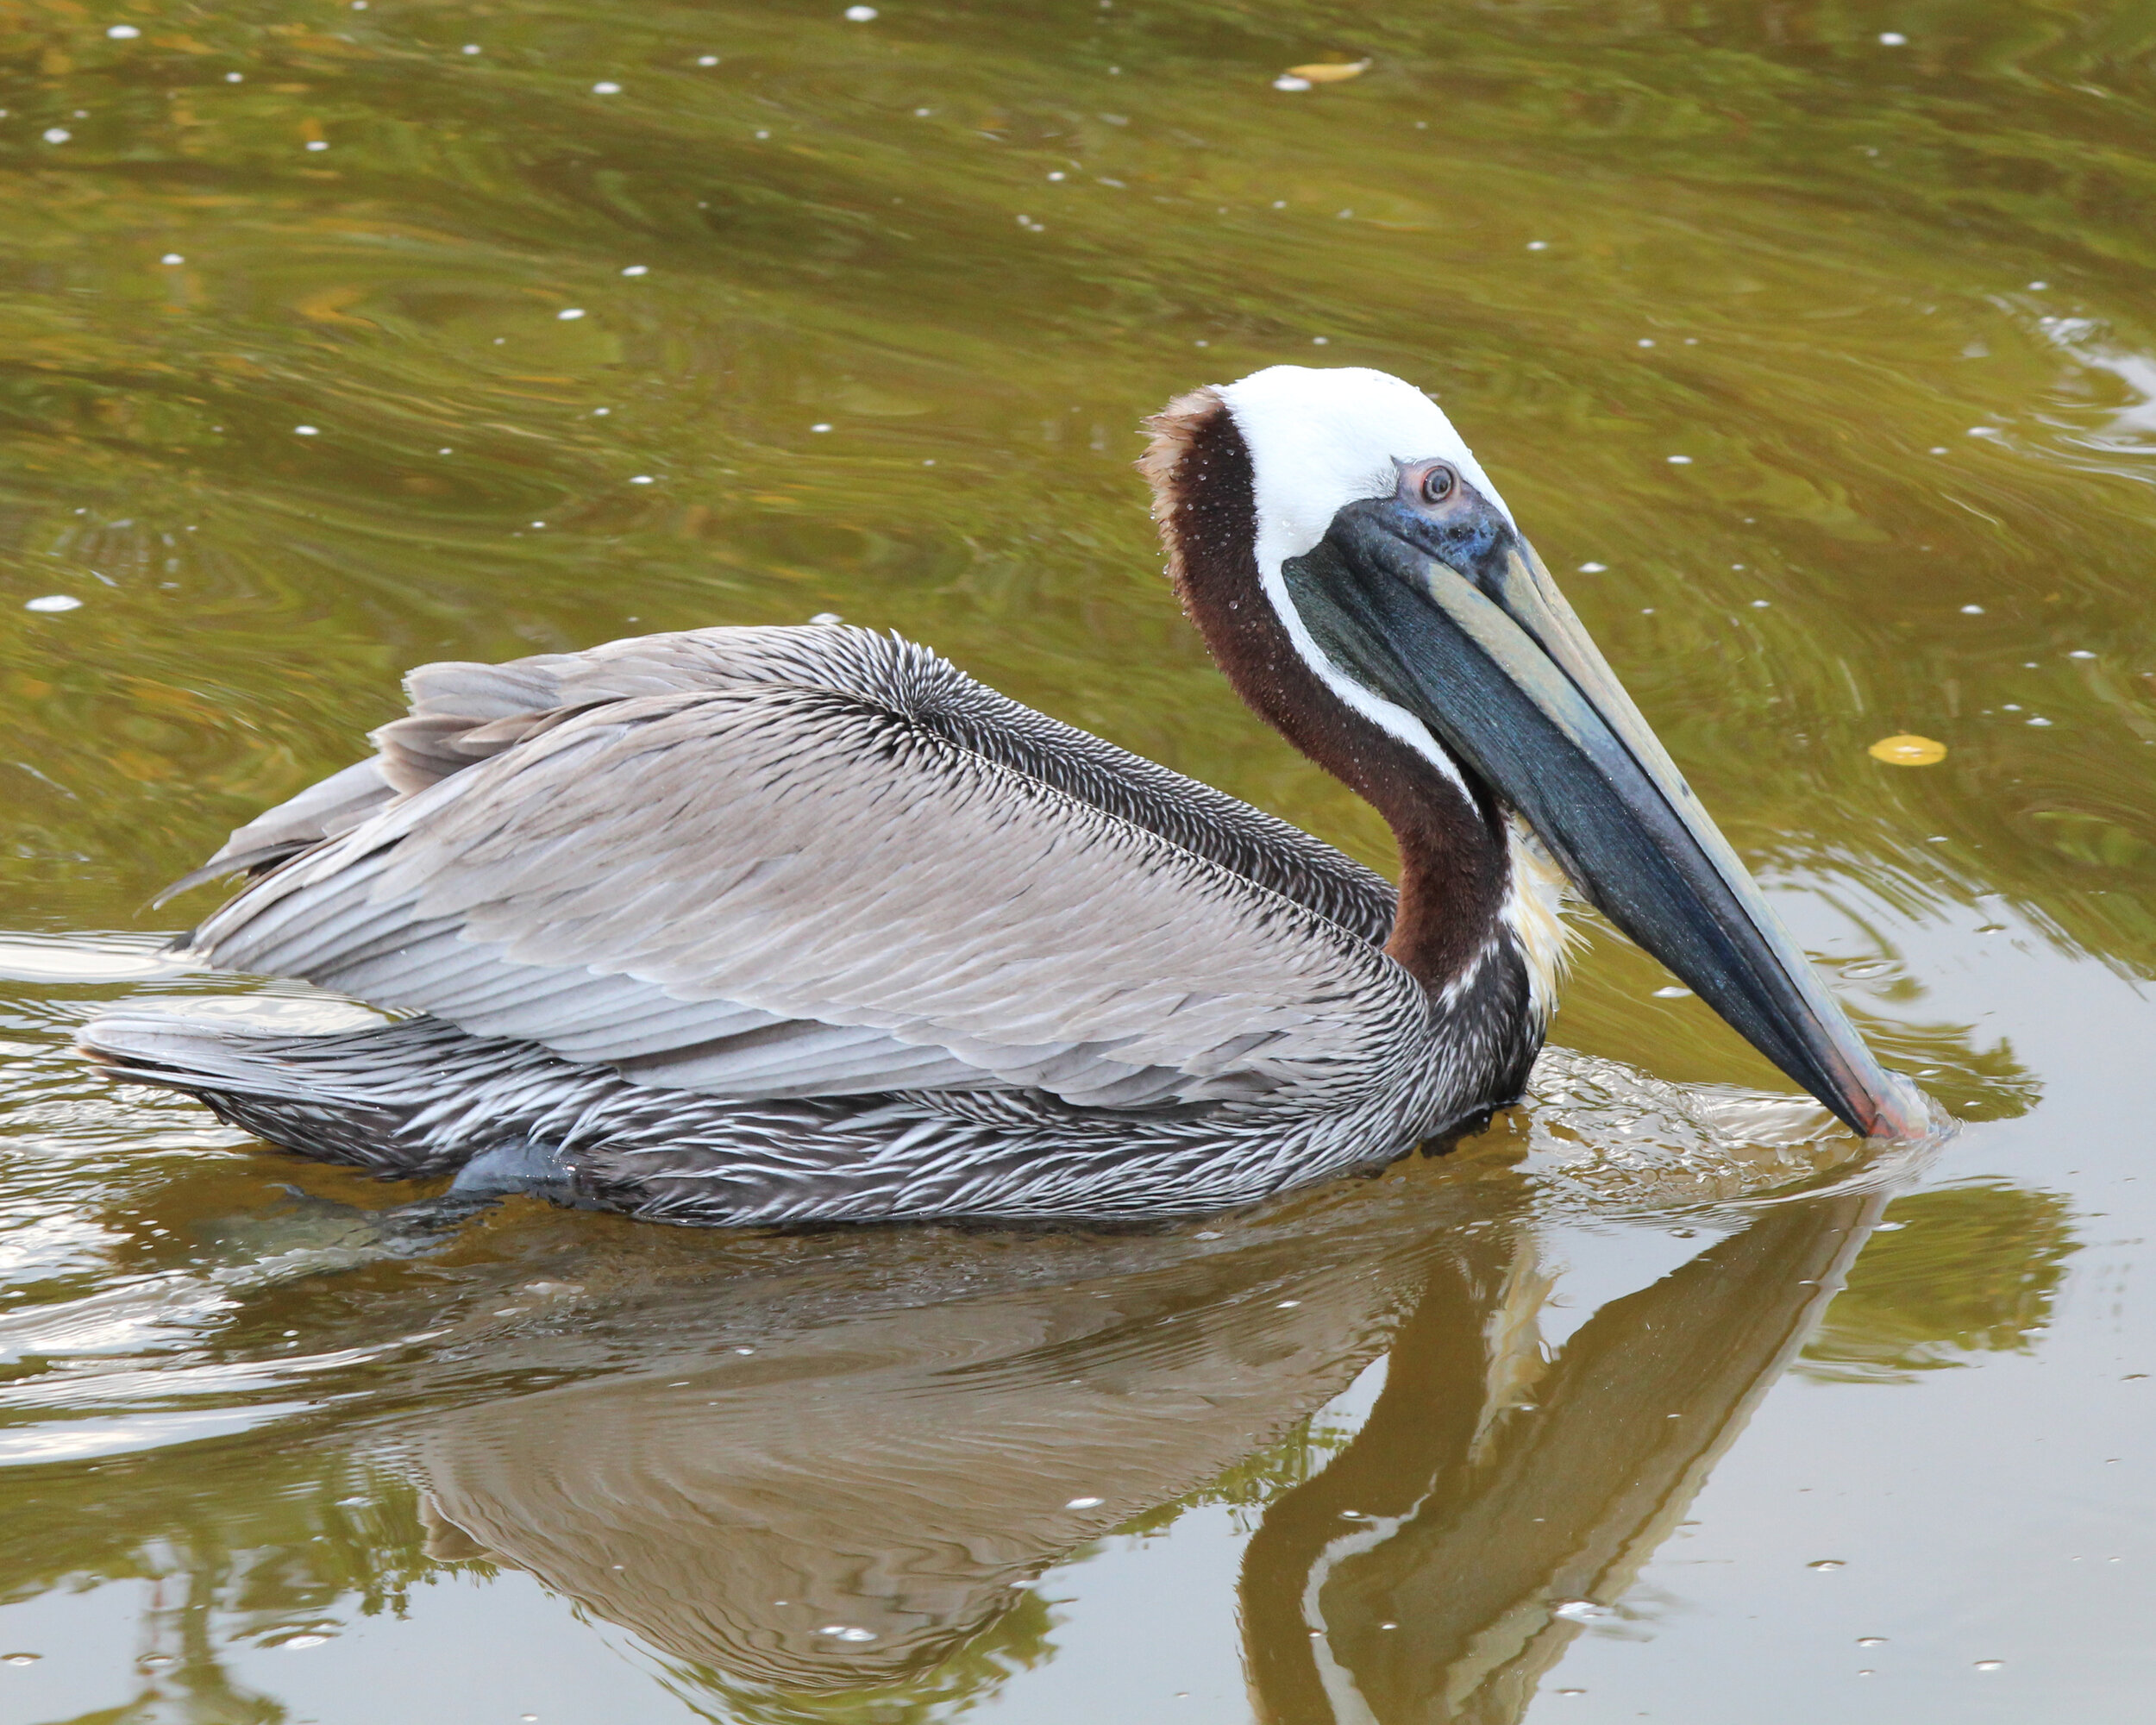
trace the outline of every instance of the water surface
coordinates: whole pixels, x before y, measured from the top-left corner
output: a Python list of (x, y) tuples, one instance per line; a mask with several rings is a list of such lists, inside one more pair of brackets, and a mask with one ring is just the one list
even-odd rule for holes
[[(2156, 438), (2156, 9), (2146, 4), (663, 4), (15, 3), (0, 21), (0, 1057), (7, 1064), (0, 1209), (0, 1719), (62, 1721), (1280, 1722), (2138, 1720), (2152, 1682), (2156, 1321), (2140, 1294), (2156, 1208), (2143, 1089), (2155, 1057)], [(1659, 968), (1606, 932), (1589, 938), (1536, 1098), (1457, 1152), (1211, 1223), (1139, 1235), (694, 1235), (515, 1203), (423, 1259), (384, 1259), (361, 1216), (407, 1195), (272, 1155), (177, 1099), (102, 1087), (68, 1052), (72, 1027), (114, 999), (182, 998), (327, 1026), (334, 1003), (185, 972), (155, 950), (204, 899), (145, 905), (252, 812), (351, 759), (412, 662), (574, 649), (635, 630), (840, 616), (918, 637), (1014, 695), (1261, 804), (1385, 867), (1376, 820), (1242, 711), (1173, 608), (1132, 471), (1141, 417), (1177, 392), (1281, 361), (1382, 366), (1439, 396), (1707, 802), (1877, 1042), (1969, 1124), (1925, 1166), (1869, 1166)], [(1883, 764), (1867, 746), (1908, 731), (1946, 743), (1938, 765)], [(1288, 66), (1369, 60), (1356, 78), (1276, 89)]]

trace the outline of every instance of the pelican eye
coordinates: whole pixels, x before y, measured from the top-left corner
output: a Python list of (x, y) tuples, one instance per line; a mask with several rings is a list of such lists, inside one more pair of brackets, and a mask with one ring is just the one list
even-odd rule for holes
[(1459, 484), (1456, 470), (1442, 461), (1417, 463), (1401, 470), (1400, 488), (1404, 499), (1427, 508), (1441, 505), (1452, 497)]

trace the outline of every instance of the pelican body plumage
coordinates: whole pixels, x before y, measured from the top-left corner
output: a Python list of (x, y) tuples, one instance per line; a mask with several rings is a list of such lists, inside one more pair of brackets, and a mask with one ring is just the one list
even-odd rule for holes
[(451, 1176), (459, 1193), (530, 1192), (658, 1220), (702, 1226), (956, 1219), (1044, 1222), (1184, 1216), (1381, 1164), (1519, 1097), (1551, 1014), (1565, 943), (1557, 893), (1568, 880), (1854, 1129), (1877, 1137), (1921, 1136), (1928, 1105), (1872, 1058), (1652, 737), (1444, 413), (1419, 390), (1383, 373), (1279, 367), (1171, 402), (1144, 459), (1175, 588), (1225, 675), (1255, 712), (1380, 811), (1399, 844), (1400, 888), (1263, 812), (996, 694), (922, 646), (856, 627), (705, 628), (503, 663), (428, 665), (410, 676), (411, 712), (373, 733), (376, 753), (247, 825), (176, 891), (231, 873), (252, 878), (175, 945), (210, 969), (302, 980), (408, 1016), (356, 1032), (296, 1037), (133, 1010), (89, 1024), (83, 1045), (119, 1079), (177, 1088), (281, 1148), (396, 1176)]

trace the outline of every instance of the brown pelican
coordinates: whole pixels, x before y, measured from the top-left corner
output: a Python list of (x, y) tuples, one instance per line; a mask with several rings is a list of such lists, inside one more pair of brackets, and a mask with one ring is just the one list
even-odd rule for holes
[(84, 1043), (122, 1078), (179, 1088), (280, 1146), (395, 1175), (457, 1174), (456, 1191), (521, 1190), (691, 1225), (968, 1217), (1041, 1220), (1188, 1214), (1380, 1163), (1517, 1098), (1544, 1038), (1561, 966), (1560, 874), (1839, 1117), (1865, 1135), (1908, 1138), (1929, 1130), (1927, 1103), (1871, 1057), (1663, 751), (1443, 412), (1417, 388), (1376, 371), (1277, 367), (1172, 402), (1144, 460), (1175, 589), (1224, 672), (1259, 716), (1378, 808), (1398, 839), (1399, 892), (1331, 848), (1249, 806), (1000, 697), (918, 645), (849, 627), (702, 629), (490, 666), (449, 662), (411, 675), (411, 712), (373, 733), (377, 753), (242, 827), (184, 887), (235, 871), (255, 878), (179, 944), (210, 969), (298, 978), (412, 1016), (373, 1030), (296, 1038), (130, 1013), (88, 1026)]

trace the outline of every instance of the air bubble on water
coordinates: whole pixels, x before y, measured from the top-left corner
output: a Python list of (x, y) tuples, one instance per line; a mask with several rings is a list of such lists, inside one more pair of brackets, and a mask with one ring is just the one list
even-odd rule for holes
[(11, 1666), (26, 1666), (38, 1662), (42, 1656), (34, 1653), (19, 1652), (0, 1656), (0, 1662)]
[(479, 55), (483, 51), (479, 44), (467, 44), (462, 46), (461, 51), (463, 54), (472, 56)]
[(300, 424), (293, 428), (294, 434), (302, 436), (312, 436), (319, 435), (318, 428), (309, 424)]
[(242, 73), (236, 72), (229, 72), (223, 75), (225, 82), (236, 84), (244, 81)]
[(41, 612), (60, 612), (79, 608), (84, 601), (72, 596), (54, 594), (34, 598), (25, 602), (23, 609)]
[(326, 1644), (331, 1638), (328, 1635), (317, 1634), (303, 1634), (290, 1637), (277, 1644), (279, 1649), (302, 1649)]
[(830, 432), (833, 428), (830, 423), (817, 423), (811, 425), (809, 429), (813, 434), (824, 434)]
[(700, 66), (712, 66), (720, 63), (720, 59), (718, 55), (700, 55), (695, 63)]
[(1942, 455), (1951, 453), (1947, 446), (1933, 446), (1929, 448), (1928, 453), (1936, 455)]
[(1599, 574), (1606, 571), (1608, 566), (1598, 561), (1587, 561), (1578, 566), (1579, 572), (1588, 574)]
[(1672, 455), (1666, 459), (1670, 465), (1689, 465), (1693, 463), (1693, 458), (1688, 455)]
[(1654, 338), (1639, 338), (1636, 344), (1642, 348), (1651, 348), (1657, 345)]
[(329, 147), (327, 141), (320, 140), (306, 141), (304, 147), (307, 151), (313, 152), (325, 151)]
[(754, 135), (756, 139), (760, 141), (768, 140), (771, 135), (770, 130), (767, 129), (757, 129)]
[(654, 477), (647, 475), (631, 476), (629, 482), (635, 485), (649, 485), (655, 483)]
[(1897, 47), (1906, 45), (1908, 39), (1906, 35), (1899, 32), (1890, 31), (1880, 33), (1877, 39), (1881, 46)]
[(1693, 991), (1680, 985), (1670, 985), (1656, 988), (1652, 993), (1654, 998), (1670, 999), (1689, 997)]
[(1526, 242), (1526, 249), (1532, 251), (1541, 251), (1548, 249), (1550, 242), (1541, 240)]
[(1300, 1300), (1288, 1299), (1277, 1302), (1277, 1308), (1281, 1309), (1288, 1309), (1298, 1308), (1301, 1303)]
[(648, 273), (648, 266), (639, 264), (624, 267), (620, 273), (626, 277), (640, 277)]
[(1098, 1507), (1106, 1501), (1101, 1497), (1090, 1496), (1081, 1496), (1067, 1501), (1065, 1507), (1069, 1509), (1080, 1509)]
[(841, 1640), (856, 1643), (865, 1643), (877, 1639), (876, 1632), (862, 1628), (842, 1625), (826, 1625), (818, 1629), (818, 1634)]
[(1322, 336), (1313, 336), (1313, 345), (1321, 346), (1329, 344), (1329, 337)]
[(601, 95), (611, 95), (621, 92), (622, 87), (618, 83), (608, 80), (602, 80), (591, 86), (592, 93)]
[(130, 40), (139, 37), (141, 34), (139, 28), (133, 25), (122, 23), (110, 26), (106, 31), (106, 35), (112, 40)]
[(808, 619), (810, 624), (825, 626), (837, 625), (843, 621), (840, 614), (830, 612), (818, 612)]
[(2098, 656), (2095, 652), (2085, 649), (2073, 649), (2069, 651), (2066, 656), (2072, 659), (2082, 660), (2091, 660)]
[(1863, 1647), (1871, 1647), (1887, 1644), (1887, 1638), (1876, 1636), (1858, 1637), (1855, 1644)]
[(1276, 90), (1290, 93), (1307, 91), (1313, 87), (1311, 80), (1288, 73), (1284, 73), (1273, 79), (1272, 87)]
[(574, 321), (582, 318), (586, 314), (584, 309), (573, 307), (563, 309), (556, 313), (559, 321)]
[(845, 9), (843, 16), (849, 22), (863, 22), (874, 21), (879, 15), (876, 8), (863, 4), (856, 4)]
[(1967, 615), (1984, 615), (1984, 606), (1975, 604), (1965, 604), (1960, 607), (1961, 613)]
[(63, 144), (70, 141), (72, 135), (66, 128), (53, 127), (46, 129), (41, 135), (43, 141), (53, 145)]
[(448, 455), (453, 454), (453, 448), (447, 447), (438, 448), (437, 455)]
[(1771, 601), (1762, 599), (1752, 600), (1750, 604), (1752, 608), (1771, 608)]
[(1974, 1668), (1979, 1671), (1990, 1672), (2002, 1669), (2004, 1661), (1997, 1659), (1982, 1659), (1974, 1662)]
[(179, 266), (184, 264), (185, 260), (184, 255), (175, 253), (168, 253), (162, 255), (160, 260), (160, 264), (166, 266)]
[(1845, 1560), (1831, 1559), (1814, 1560), (1807, 1565), (1808, 1569), (1818, 1571), (1835, 1571), (1846, 1566)]
[(1560, 1602), (1552, 1608), (1552, 1615), (1573, 1622), (1587, 1622), (1610, 1615), (1610, 1609), (1590, 1600), (1576, 1599)]

